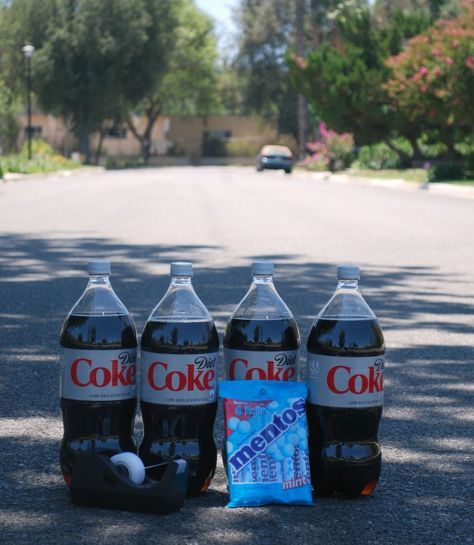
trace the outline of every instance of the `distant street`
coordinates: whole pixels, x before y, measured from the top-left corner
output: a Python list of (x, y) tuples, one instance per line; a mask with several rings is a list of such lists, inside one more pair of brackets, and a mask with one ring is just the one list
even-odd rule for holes
[[(349, 183), (318, 181), (306, 176), (256, 172), (244, 167), (179, 167), (75, 174), (71, 176), (0, 183), (0, 443), (2, 455), (0, 470), (0, 543), (24, 544), (97, 543), (105, 545), (157, 543), (187, 545), (225, 543), (229, 545), (308, 544), (341, 545), (393, 545), (470, 543), (472, 539), (473, 462), (474, 260), (474, 199)], [(186, 502), (181, 512), (165, 517), (77, 508), (71, 504), (59, 470), (57, 450), (62, 431), (58, 395), (58, 336), (61, 322), (86, 285), (87, 259), (100, 256), (112, 260), (112, 284), (135, 318), (139, 330), (168, 285), (169, 262), (178, 259), (194, 262), (194, 287), (217, 321), (220, 336), (233, 308), (244, 295), (250, 281), (250, 261), (257, 256), (275, 261), (275, 285), (299, 322), (303, 347), (312, 321), (334, 290), (336, 266), (344, 261), (361, 265), (361, 289), (384, 327), (387, 347), (386, 392), (381, 438), (384, 459), (381, 480), (373, 496), (362, 500), (316, 499), (314, 507), (272, 507), (226, 510), (226, 482), (221, 462), (208, 494)], [(222, 437), (221, 416), (215, 429), (219, 445)]]

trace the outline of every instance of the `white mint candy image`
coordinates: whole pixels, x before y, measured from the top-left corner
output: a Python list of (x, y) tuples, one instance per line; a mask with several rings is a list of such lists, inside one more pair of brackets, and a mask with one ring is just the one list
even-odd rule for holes
[(288, 443), (294, 445), (295, 447), (298, 443), (300, 439), (296, 433), (291, 433), (286, 436), (286, 438)]
[(307, 439), (307, 430), (302, 426), (298, 426), (297, 431), (297, 433), (300, 439)]
[(285, 456), (292, 457), (295, 451), (295, 447), (291, 444), (287, 444), (282, 448), (282, 452)]
[(302, 439), (301, 439), (298, 444), (298, 448), (301, 450), (307, 450), (308, 446), (308, 442), (306, 438)]
[(284, 460), (285, 456), (282, 454), (280, 450), (276, 450), (273, 454), (272, 456), (273, 458), (276, 462), (280, 462)]
[(236, 430), (240, 422), (239, 418), (238, 418), (234, 416), (234, 417), (229, 418), (228, 423), (227, 423), (229, 428), (232, 430)]
[(240, 433), (245, 434), (249, 433), (251, 431), (252, 427), (249, 421), (240, 421), (237, 427), (237, 429)]

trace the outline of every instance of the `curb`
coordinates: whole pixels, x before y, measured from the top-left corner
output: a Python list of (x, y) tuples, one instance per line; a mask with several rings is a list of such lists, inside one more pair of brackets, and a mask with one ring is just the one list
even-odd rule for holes
[(375, 187), (379, 187), (409, 191), (428, 191), (433, 194), (446, 195), (474, 199), (474, 186), (465, 187), (460, 185), (439, 182), (431, 183), (426, 182), (422, 183), (416, 182), (409, 182), (401, 178), (387, 179), (381, 179), (354, 175), (352, 174), (336, 174), (329, 172), (314, 172), (294, 171), (298, 176), (310, 178), (321, 181), (344, 184), (351, 184), (358, 183)]
[(35, 173), (28, 174), (24, 173), (4, 173), (3, 177), (0, 181), (7, 182), (11, 182), (23, 180), (29, 180), (42, 179), (56, 177), (70, 177), (89, 172), (93, 173), (96, 172), (101, 172), (105, 170), (105, 168), (100, 166), (90, 166), (86, 167), (78, 167), (77, 169), (65, 170), (61, 170), (49, 172)]

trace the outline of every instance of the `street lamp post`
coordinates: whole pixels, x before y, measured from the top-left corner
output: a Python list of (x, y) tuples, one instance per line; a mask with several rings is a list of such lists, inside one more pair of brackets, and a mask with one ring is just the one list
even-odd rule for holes
[(35, 50), (34, 46), (28, 43), (22, 49), (24, 55), (27, 61), (27, 83), (28, 105), (28, 127), (27, 131), (28, 135), (28, 159), (31, 160), (32, 158), (32, 118), (31, 95), (31, 59)]

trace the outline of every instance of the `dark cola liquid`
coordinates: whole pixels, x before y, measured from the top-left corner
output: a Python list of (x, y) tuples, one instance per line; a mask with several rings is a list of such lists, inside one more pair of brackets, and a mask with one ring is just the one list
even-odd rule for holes
[[(250, 319), (232, 318), (228, 323), (225, 330), (224, 339), (224, 348), (235, 350), (239, 350), (253, 352), (280, 351), (287, 351), (298, 350), (300, 346), (300, 338), (298, 328), (294, 318), (284, 319)], [(227, 465), (226, 440), (224, 439), (222, 447), (222, 456), (225, 469)], [(230, 379), (232, 378), (229, 374), (229, 369), (225, 370)], [(294, 379), (296, 379), (298, 370), (296, 368)], [(226, 361), (225, 363), (228, 368), (230, 362)]]
[[(77, 453), (95, 451), (111, 456), (122, 451), (136, 451), (136, 445), (133, 436), (133, 429), (136, 407), (136, 398), (118, 401), (94, 402), (60, 398), (64, 429), (64, 435), (60, 445), (60, 464), (66, 481), (69, 485), (73, 464)], [(136, 332), (129, 315), (109, 316), (82, 316), (70, 315), (63, 324), (60, 337), (60, 343), (63, 348), (83, 350), (119, 350), (123, 348), (137, 348)]]
[(245, 319), (233, 318), (228, 323), (225, 331), (224, 342), (224, 347), (230, 349), (254, 351), (278, 351), (297, 350), (300, 345), (300, 340), (296, 322), (293, 318), (289, 319)]
[[(382, 406), (362, 408), (343, 408), (327, 407), (308, 403), (309, 447), (312, 482), (316, 493), (323, 495), (341, 493), (349, 497), (370, 494), (377, 484), (381, 468), (381, 453), (378, 437), (378, 432), (382, 411)], [(311, 330), (308, 340), (307, 347), (309, 353), (341, 357), (357, 357), (380, 356), (384, 354), (384, 339), (378, 320), (332, 320), (320, 319)]]
[[(207, 490), (216, 469), (217, 451), (213, 436), (213, 431), (217, 408), (217, 401), (200, 405), (168, 405), (151, 403), (141, 400), (140, 404), (143, 420), (144, 436), (138, 452), (145, 466), (167, 462), (176, 458), (182, 458), (188, 461), (188, 495), (196, 495)], [(146, 324), (141, 340), (141, 350), (165, 354), (184, 354), (193, 355), (219, 352), (219, 341), (216, 329), (212, 322), (169, 322), (151, 321)], [(146, 472), (152, 477), (159, 478), (160, 468)]]

